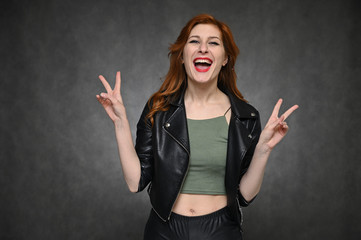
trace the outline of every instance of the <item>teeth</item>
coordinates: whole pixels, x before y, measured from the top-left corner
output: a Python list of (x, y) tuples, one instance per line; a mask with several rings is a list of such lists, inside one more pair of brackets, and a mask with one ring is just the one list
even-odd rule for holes
[(197, 63), (203, 63), (212, 64), (212, 61), (205, 59), (198, 59), (194, 62)]

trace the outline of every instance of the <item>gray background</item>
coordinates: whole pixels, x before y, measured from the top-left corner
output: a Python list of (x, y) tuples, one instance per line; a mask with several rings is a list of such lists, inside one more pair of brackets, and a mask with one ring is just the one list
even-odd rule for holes
[(271, 155), (260, 194), (251, 206), (245, 209), (245, 239), (359, 239), (361, 232), (360, 202), (361, 198), (360, 135), (360, 44), (360, 1), (316, 1), (312, 0), (298, 1), (281, 0), (277, 1), (196, 1), (192, 0), (174, 1), (75, 1), (1, 1), (1, 45), (0, 98), (1, 102), (0, 223), (0, 239), (141, 239), (150, 206), (147, 193), (129, 194), (122, 175), (116, 145), (113, 126), (94, 96), (104, 90), (97, 76), (102, 73), (114, 85), (115, 71), (122, 70), (122, 92), (133, 133), (145, 101), (159, 86), (168, 69), (167, 48), (175, 39), (187, 20), (199, 13), (210, 13), (230, 26), (241, 52), (236, 67), (238, 74), (238, 87), (248, 100), (260, 111), (264, 125), (277, 99), (282, 96), (285, 101), (282, 111), (294, 104), (299, 104), (300, 108), (288, 120), (291, 130), (286, 138)]

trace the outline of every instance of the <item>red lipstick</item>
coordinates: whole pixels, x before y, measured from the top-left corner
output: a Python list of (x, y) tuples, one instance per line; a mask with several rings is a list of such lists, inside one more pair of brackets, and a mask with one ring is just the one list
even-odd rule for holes
[(195, 58), (193, 62), (195, 67), (196, 71), (201, 72), (207, 72), (210, 68), (213, 62), (210, 58), (202, 57), (197, 57), (199, 58)]

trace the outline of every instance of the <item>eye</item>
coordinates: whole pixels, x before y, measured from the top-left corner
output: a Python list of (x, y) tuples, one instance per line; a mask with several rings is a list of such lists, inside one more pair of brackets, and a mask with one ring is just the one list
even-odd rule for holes
[(195, 40), (190, 40), (189, 43), (199, 43), (199, 41)]
[(221, 45), (217, 42), (211, 41), (213, 42), (209, 42), (210, 45), (215, 45), (216, 46)]

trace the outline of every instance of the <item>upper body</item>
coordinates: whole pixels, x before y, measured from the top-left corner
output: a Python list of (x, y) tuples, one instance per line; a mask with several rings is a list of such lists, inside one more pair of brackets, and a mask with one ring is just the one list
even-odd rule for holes
[[(189, 165), (189, 156), (193, 149), (190, 149), (187, 125), (187, 118), (195, 118), (188, 115), (184, 101), (184, 95), (181, 95), (176, 101), (172, 102), (170, 109), (163, 112), (158, 112), (155, 116), (153, 125), (145, 118), (149, 111), (147, 104), (137, 125), (137, 138), (135, 147), (141, 163), (141, 176), (139, 184), (138, 191), (142, 190), (150, 183), (148, 190), (153, 208), (163, 220), (168, 220), (172, 211), (185, 215), (203, 215), (221, 208), (227, 205), (234, 208), (234, 210), (238, 209), (237, 204), (237, 200), (243, 206), (247, 206), (250, 201), (245, 199), (239, 191), (239, 183), (241, 178), (248, 168), (260, 135), (261, 129), (258, 111), (232, 94), (226, 91), (230, 103), (228, 141), (225, 175), (225, 179), (226, 195), (182, 194), (180, 194), (181, 188), (187, 173)], [(194, 212), (190, 211), (191, 208)]]
[[(235, 44), (230, 30), (228, 26), (208, 15), (199, 15), (190, 20), (182, 30), (176, 41), (170, 48), (170, 67), (164, 82), (160, 88), (150, 99), (143, 112), (138, 125), (136, 147), (134, 147), (124, 105), (120, 92), (120, 72), (117, 73), (115, 86), (113, 90), (103, 76), (99, 77), (108, 92), (97, 95), (98, 101), (102, 104), (108, 115), (114, 123), (120, 158), (124, 177), (131, 192), (142, 191), (150, 181), (149, 193), (153, 207), (162, 219), (167, 220), (172, 211), (185, 215), (202, 215), (217, 210), (228, 204), (233, 210), (232, 214), (238, 214), (236, 201), (245, 206), (259, 193), (263, 179), (265, 168), (271, 151), (283, 138), (288, 131), (288, 127), (284, 120), (299, 106), (294, 105), (278, 118), (278, 115), (282, 100), (278, 101), (265, 127), (261, 133), (258, 112), (246, 102), (236, 86), (235, 62), (239, 51)], [(228, 144), (225, 174), (226, 195), (179, 194), (185, 176), (187, 172), (190, 151), (187, 124), (187, 119), (207, 119), (222, 115), (231, 105), (231, 110), (226, 117), (229, 124)]]

